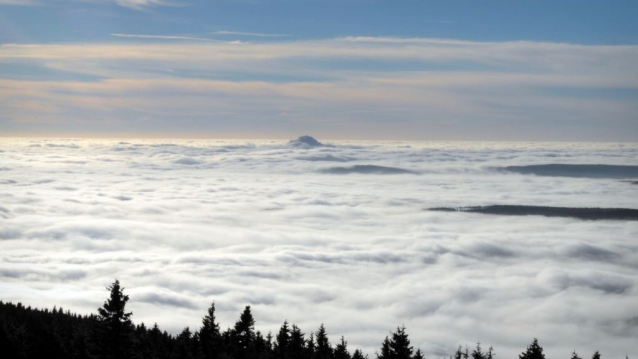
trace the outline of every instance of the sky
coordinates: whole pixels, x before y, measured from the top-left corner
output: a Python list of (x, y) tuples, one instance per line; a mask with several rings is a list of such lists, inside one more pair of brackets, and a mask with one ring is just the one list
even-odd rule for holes
[[(274, 140), (30, 139), (0, 140), (0, 299), (40, 308), (57, 306), (77, 313), (94, 313), (109, 294), (105, 288), (117, 277), (125, 288), (135, 323), (158, 324), (162, 330), (178, 334), (186, 326), (195, 331), (213, 300), (222, 329), (234, 325), (245, 305), (251, 305), (258, 331), (276, 333), (284, 320), (297, 324), (307, 335), (324, 322), (333, 345), (343, 334), (351, 351), (359, 347), (373, 359), (384, 337), (404, 324), (414, 346), (423, 350), (428, 358), (447, 358), (460, 344), (493, 346), (498, 358), (516, 358), (536, 336), (549, 359), (568, 358), (574, 350), (584, 359), (599, 350), (606, 359), (638, 356), (638, 221), (592, 221), (534, 216), (495, 216), (458, 212), (434, 212), (427, 208), (504, 204), (586, 207), (635, 208), (637, 185), (626, 179), (547, 177), (502, 172), (494, 167), (554, 163), (636, 165), (638, 144), (596, 143), (329, 141), (318, 138), (329, 146), (314, 147)], [(347, 174), (333, 169), (356, 165), (374, 165), (413, 171), (408, 174)]]
[(0, 136), (245, 138), (284, 139), (306, 134), (332, 139), (602, 141), (636, 141), (638, 137), (638, 23), (638, 5), (634, 0), (491, 1), (257, 0), (0, 0)]

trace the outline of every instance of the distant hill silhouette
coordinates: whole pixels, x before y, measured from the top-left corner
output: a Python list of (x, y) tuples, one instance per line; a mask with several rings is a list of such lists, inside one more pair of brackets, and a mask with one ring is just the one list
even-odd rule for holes
[(616, 178), (620, 179), (633, 178), (638, 178), (638, 166), (620, 165), (588, 164), (543, 164), (541, 165), (511, 166), (503, 167), (498, 167), (499, 170), (523, 174), (532, 174), (540, 176), (563, 177), (598, 178)]
[(290, 146), (297, 147), (306, 148), (321, 147), (328, 146), (326, 147), (331, 147), (333, 146), (326, 145), (320, 142), (313, 137), (307, 135), (303, 135), (294, 140), (289, 141), (288, 143)]
[(638, 220), (638, 209), (612, 208), (583, 208), (561, 207), (536, 206), (520, 205), (490, 205), (488, 206), (479, 206), (452, 208), (448, 207), (430, 208), (431, 211), (460, 212), (479, 213), (484, 214), (517, 216), (532, 215), (537, 215), (549, 217), (568, 217), (586, 220)]

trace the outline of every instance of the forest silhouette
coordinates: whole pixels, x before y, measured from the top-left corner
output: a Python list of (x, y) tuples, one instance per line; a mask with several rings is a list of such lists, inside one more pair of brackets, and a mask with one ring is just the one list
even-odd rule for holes
[[(235, 325), (222, 332), (215, 316), (215, 303), (211, 304), (202, 320), (201, 327), (193, 333), (187, 326), (179, 335), (172, 335), (159, 329), (157, 323), (149, 328), (144, 323), (136, 325), (131, 321), (132, 313), (125, 311), (129, 296), (125, 295), (119, 281), (115, 280), (108, 288), (109, 296), (97, 313), (83, 316), (59, 308), (39, 310), (19, 304), (0, 302), (0, 357), (11, 359), (47, 358), (52, 359), (220, 359), (362, 359), (370, 357), (357, 348), (351, 352), (343, 335), (334, 345), (330, 341), (325, 327), (322, 323), (316, 332), (311, 332), (308, 336), (298, 327), (285, 321), (274, 337), (271, 333), (264, 335), (255, 329), (255, 323), (250, 306), (246, 306)], [(422, 351), (412, 346), (405, 327), (401, 326), (383, 340), (373, 357), (379, 359), (425, 359)], [(495, 355), (493, 347), (484, 352), (479, 342), (471, 352), (467, 346), (459, 346), (449, 359), (494, 359)], [(535, 338), (530, 345), (519, 355), (519, 359), (545, 359), (542, 348)], [(574, 350), (570, 359), (582, 359)], [(591, 359), (601, 359), (597, 351)]]

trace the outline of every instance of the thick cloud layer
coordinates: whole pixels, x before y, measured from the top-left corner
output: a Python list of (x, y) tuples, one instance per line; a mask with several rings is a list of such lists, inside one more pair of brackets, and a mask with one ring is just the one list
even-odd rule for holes
[[(638, 146), (625, 144), (349, 142), (321, 141), (333, 146), (291, 146), (285, 141), (243, 141), (61, 140), (3, 139), (0, 146), (0, 299), (41, 307), (59, 306), (85, 313), (94, 312), (107, 295), (105, 288), (116, 276), (126, 287), (136, 322), (157, 322), (163, 328), (178, 332), (186, 325), (196, 329), (211, 300), (216, 302), (223, 328), (233, 324), (244, 305), (252, 304), (260, 331), (275, 331), (286, 318), (308, 332), (324, 322), (333, 341), (344, 334), (352, 348), (361, 347), (371, 355), (389, 331), (404, 323), (414, 343), (431, 357), (446, 356), (459, 344), (479, 341), (495, 347), (502, 358), (515, 356), (537, 335), (550, 358), (566, 357), (575, 349), (584, 355), (598, 349), (608, 357), (636, 356), (638, 305), (638, 223), (621, 221), (584, 221), (570, 218), (508, 217), (426, 211), (433, 207), (454, 207), (499, 204), (523, 204), (570, 207), (635, 208), (636, 186), (626, 179), (547, 177), (502, 172), (495, 167), (554, 163), (636, 165)], [(420, 175), (371, 173), (332, 174), (336, 162), (347, 162), (346, 168), (361, 166), (408, 169)]]

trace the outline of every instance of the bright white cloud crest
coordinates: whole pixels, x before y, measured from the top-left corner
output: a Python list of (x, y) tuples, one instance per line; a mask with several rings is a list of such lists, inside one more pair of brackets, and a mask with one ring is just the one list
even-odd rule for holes
[[(327, 142), (330, 146), (300, 146), (281, 141), (24, 140), (4, 139), (0, 143), (0, 298), (40, 307), (56, 305), (86, 313), (94, 311), (107, 295), (104, 288), (117, 276), (129, 291), (135, 321), (156, 321), (164, 328), (178, 332), (185, 324), (196, 329), (208, 305), (215, 299), (223, 328), (234, 323), (243, 305), (252, 304), (260, 331), (275, 331), (285, 318), (309, 332), (324, 322), (334, 342), (343, 333), (352, 348), (361, 347), (371, 355), (387, 332), (404, 323), (415, 344), (432, 357), (446, 356), (459, 344), (477, 342), (495, 346), (499, 357), (515, 357), (533, 337), (538, 335), (550, 358), (566, 357), (575, 349), (584, 355), (598, 349), (607, 357), (636, 356), (638, 277), (638, 223), (618, 221), (590, 221), (535, 217), (506, 217), (423, 211), (427, 207), (496, 204), (532, 204), (572, 206), (635, 207), (637, 186), (623, 180), (536, 177), (495, 172), (493, 166), (552, 163), (636, 164), (637, 145), (617, 144), (531, 144), (379, 142)], [(373, 165), (411, 170), (419, 174), (330, 174), (323, 171), (332, 166)]]

